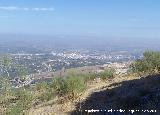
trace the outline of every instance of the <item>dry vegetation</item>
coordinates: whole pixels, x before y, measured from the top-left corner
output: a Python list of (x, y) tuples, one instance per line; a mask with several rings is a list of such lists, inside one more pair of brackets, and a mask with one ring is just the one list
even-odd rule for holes
[[(65, 105), (65, 103), (72, 102), (80, 96), (82, 92), (83, 92), (87, 89), (89, 80), (90, 81), (93, 81), (97, 76), (101, 76), (103, 80), (108, 79), (113, 77), (113, 71), (108, 69), (102, 73), (97, 74), (89, 73), (87, 74), (86, 72), (85, 74), (73, 72), (71, 73), (66, 77), (54, 77), (51, 83), (47, 83), (45, 82), (37, 84), (35, 87), (25, 87), (17, 89), (14, 89), (14, 90), (9, 87), (7, 87), (2, 90), (1, 99), (1, 104), (0, 102), (1, 108), (1, 113), (9, 115), (15, 115), (28, 114), (28, 112), (31, 109), (44, 106), (53, 105), (51, 106), (57, 105), (57, 107), (58, 108), (60, 108), (58, 105)], [(49, 114), (52, 110), (51, 111), (49, 109), (46, 111), (50, 111)]]
[(159, 81), (160, 83), (159, 71), (159, 61), (154, 61), (160, 59), (160, 52), (145, 52), (143, 59), (135, 61), (131, 67), (133, 71), (129, 72), (126, 76), (114, 76), (114, 70), (108, 68), (106, 71), (96, 74), (92, 73), (84, 74), (76, 72), (72, 72), (66, 77), (55, 77), (51, 83), (45, 83), (47, 82), (37, 84), (35, 87), (26, 87), (14, 90), (13, 90), (6, 86), (1, 94), (0, 103), (0, 114), (15, 115), (19, 115), (23, 114), (30, 115), (53, 115), (74, 114), (72, 115), (79, 114), (89, 114), (84, 112), (85, 109), (118, 109), (122, 108), (123, 109), (155, 109), (160, 107), (160, 89), (159, 91), (160, 86)]

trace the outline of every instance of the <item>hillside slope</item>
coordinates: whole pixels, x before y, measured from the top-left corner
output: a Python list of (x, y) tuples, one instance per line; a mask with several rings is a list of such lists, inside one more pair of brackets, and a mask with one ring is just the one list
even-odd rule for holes
[[(32, 108), (29, 113), (31, 115), (55, 115), (62, 114), (60, 115), (75, 114), (79, 114), (79, 110), (84, 111), (86, 109), (90, 109), (90, 107), (96, 107), (96, 103), (97, 104), (101, 105), (104, 101), (105, 99), (104, 95), (105, 96), (103, 92), (114, 89), (114, 88), (119, 87), (122, 82), (128, 82), (132, 80), (137, 80), (141, 79), (139, 77), (131, 76), (118, 76), (113, 79), (109, 79), (106, 81), (99, 80), (101, 81), (99, 81), (95, 80), (91, 82), (88, 83), (88, 88), (75, 100), (71, 102), (66, 102), (62, 104), (52, 104), (52, 103), (47, 105), (46, 107), (45, 103), (43, 106)], [(98, 109), (99, 107), (95, 108)], [(96, 96), (93, 96), (94, 95)]]
[[(92, 110), (90, 109), (98, 110), (102, 110), (101, 112), (97, 112), (93, 114), (99, 115), (103, 114), (107, 114), (108, 113), (104, 111), (107, 110), (111, 110), (109, 109), (117, 110), (121, 109), (125, 110), (127, 114), (130, 114), (132, 112), (128, 111), (134, 109), (134, 110), (139, 110), (139, 112), (137, 111), (138, 112), (135, 111), (135, 113), (141, 114), (145, 114), (143, 110), (149, 110), (150, 113), (152, 109), (157, 111), (153, 114), (158, 114), (160, 109), (160, 75), (151, 75), (153, 76), (149, 76), (138, 79), (139, 78), (127, 80), (119, 80), (119, 82), (116, 82), (112, 84), (110, 84), (104, 88), (100, 90), (93, 93), (83, 101), (76, 104), (76, 110), (72, 112), (73, 115), (83, 114), (89, 114), (84, 110)], [(115, 114), (120, 114), (120, 112), (112, 112)], [(80, 109), (82, 111), (77, 111)]]

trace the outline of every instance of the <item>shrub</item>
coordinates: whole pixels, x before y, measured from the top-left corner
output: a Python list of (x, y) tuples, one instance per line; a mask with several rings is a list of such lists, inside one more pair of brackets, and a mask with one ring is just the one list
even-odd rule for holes
[(83, 77), (86, 82), (92, 80), (94, 80), (97, 76), (97, 74), (95, 73), (88, 73), (84, 74), (80, 74), (80, 77)]
[(19, 101), (19, 104), (21, 104), (25, 110), (25, 107), (27, 109), (31, 107), (31, 104), (34, 98), (31, 92), (27, 91), (24, 89), (19, 89), (21, 90), (17, 91), (16, 95)]
[(24, 89), (16, 89), (18, 90), (14, 90), (16, 91), (15, 94), (17, 101), (16, 103), (11, 106), (8, 110), (6, 114), (9, 115), (23, 115), (26, 109), (27, 111), (31, 106), (33, 99), (33, 95), (31, 94), (32, 93)]
[(54, 98), (55, 96), (55, 95), (54, 91), (50, 89), (46, 89), (46, 91), (42, 92), (42, 94), (37, 98), (40, 99), (42, 101), (48, 101)]
[(104, 80), (109, 78), (113, 78), (114, 76), (114, 69), (109, 69), (105, 70), (105, 71), (98, 74), (99, 77)]
[(66, 80), (67, 88), (67, 92), (70, 94), (76, 95), (74, 94), (79, 93), (81, 92), (86, 88), (86, 84), (83, 77), (77, 76), (73, 74), (69, 76)]
[(79, 93), (83, 92), (86, 88), (87, 84), (87, 82), (94, 79), (98, 76), (103, 79), (113, 78), (114, 76), (114, 69), (108, 69), (103, 72), (97, 74), (93, 73), (87, 73), (81, 74), (83, 73), (77, 73), (73, 72), (71, 73), (66, 77), (55, 77), (53, 80), (52, 86), (51, 87), (55, 90), (58, 95), (58, 96), (65, 97), (66, 97), (67, 95), (68, 99), (72, 99), (76, 97)]
[(41, 82), (41, 83), (36, 84), (35, 88), (36, 89), (34, 90), (39, 92), (35, 94), (37, 94), (36, 98), (41, 101), (43, 102), (44, 101), (48, 101), (54, 98), (55, 97), (55, 93), (53, 92), (55, 92), (53, 88), (51, 87), (49, 83), (45, 82)]
[(6, 113), (8, 115), (24, 115), (23, 110), (24, 109), (22, 105), (18, 103), (16, 105), (9, 109)]
[(36, 85), (35, 89), (38, 91), (41, 90), (45, 90), (50, 87), (48, 85), (46, 82), (44, 82), (36, 84)]
[(84, 77), (81, 77), (75, 74), (70, 74), (68, 77), (64, 78), (54, 78), (52, 87), (53, 87), (59, 96), (68, 96), (68, 98), (72, 99), (74, 98), (80, 93), (85, 90), (86, 86), (86, 83)]
[(131, 66), (132, 70), (135, 72), (146, 72), (151, 73), (160, 72), (160, 52), (146, 51), (145, 53), (144, 51), (143, 58), (141, 59), (139, 59), (134, 62)]

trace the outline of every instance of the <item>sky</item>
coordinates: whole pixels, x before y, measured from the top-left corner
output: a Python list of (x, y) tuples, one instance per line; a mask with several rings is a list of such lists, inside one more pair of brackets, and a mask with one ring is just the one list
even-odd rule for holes
[(0, 0), (0, 33), (11, 34), (9, 33), (24, 34), (36, 34), (41, 35), (39, 34), (50, 35), (88, 35), (94, 36), (117, 37), (126, 37), (135, 38), (133, 37), (142, 38), (160, 38), (160, 0)]

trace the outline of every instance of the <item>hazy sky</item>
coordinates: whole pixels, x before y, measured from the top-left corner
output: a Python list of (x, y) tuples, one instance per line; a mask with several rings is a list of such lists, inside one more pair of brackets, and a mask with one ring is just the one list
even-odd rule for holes
[(160, 38), (160, 0), (0, 0), (0, 33), (20, 33), (43, 34), (47, 34), (51, 35), (58, 34), (66, 34), (73, 35), (71, 34), (86, 35), (93, 35), (121, 37), (155, 37)]

